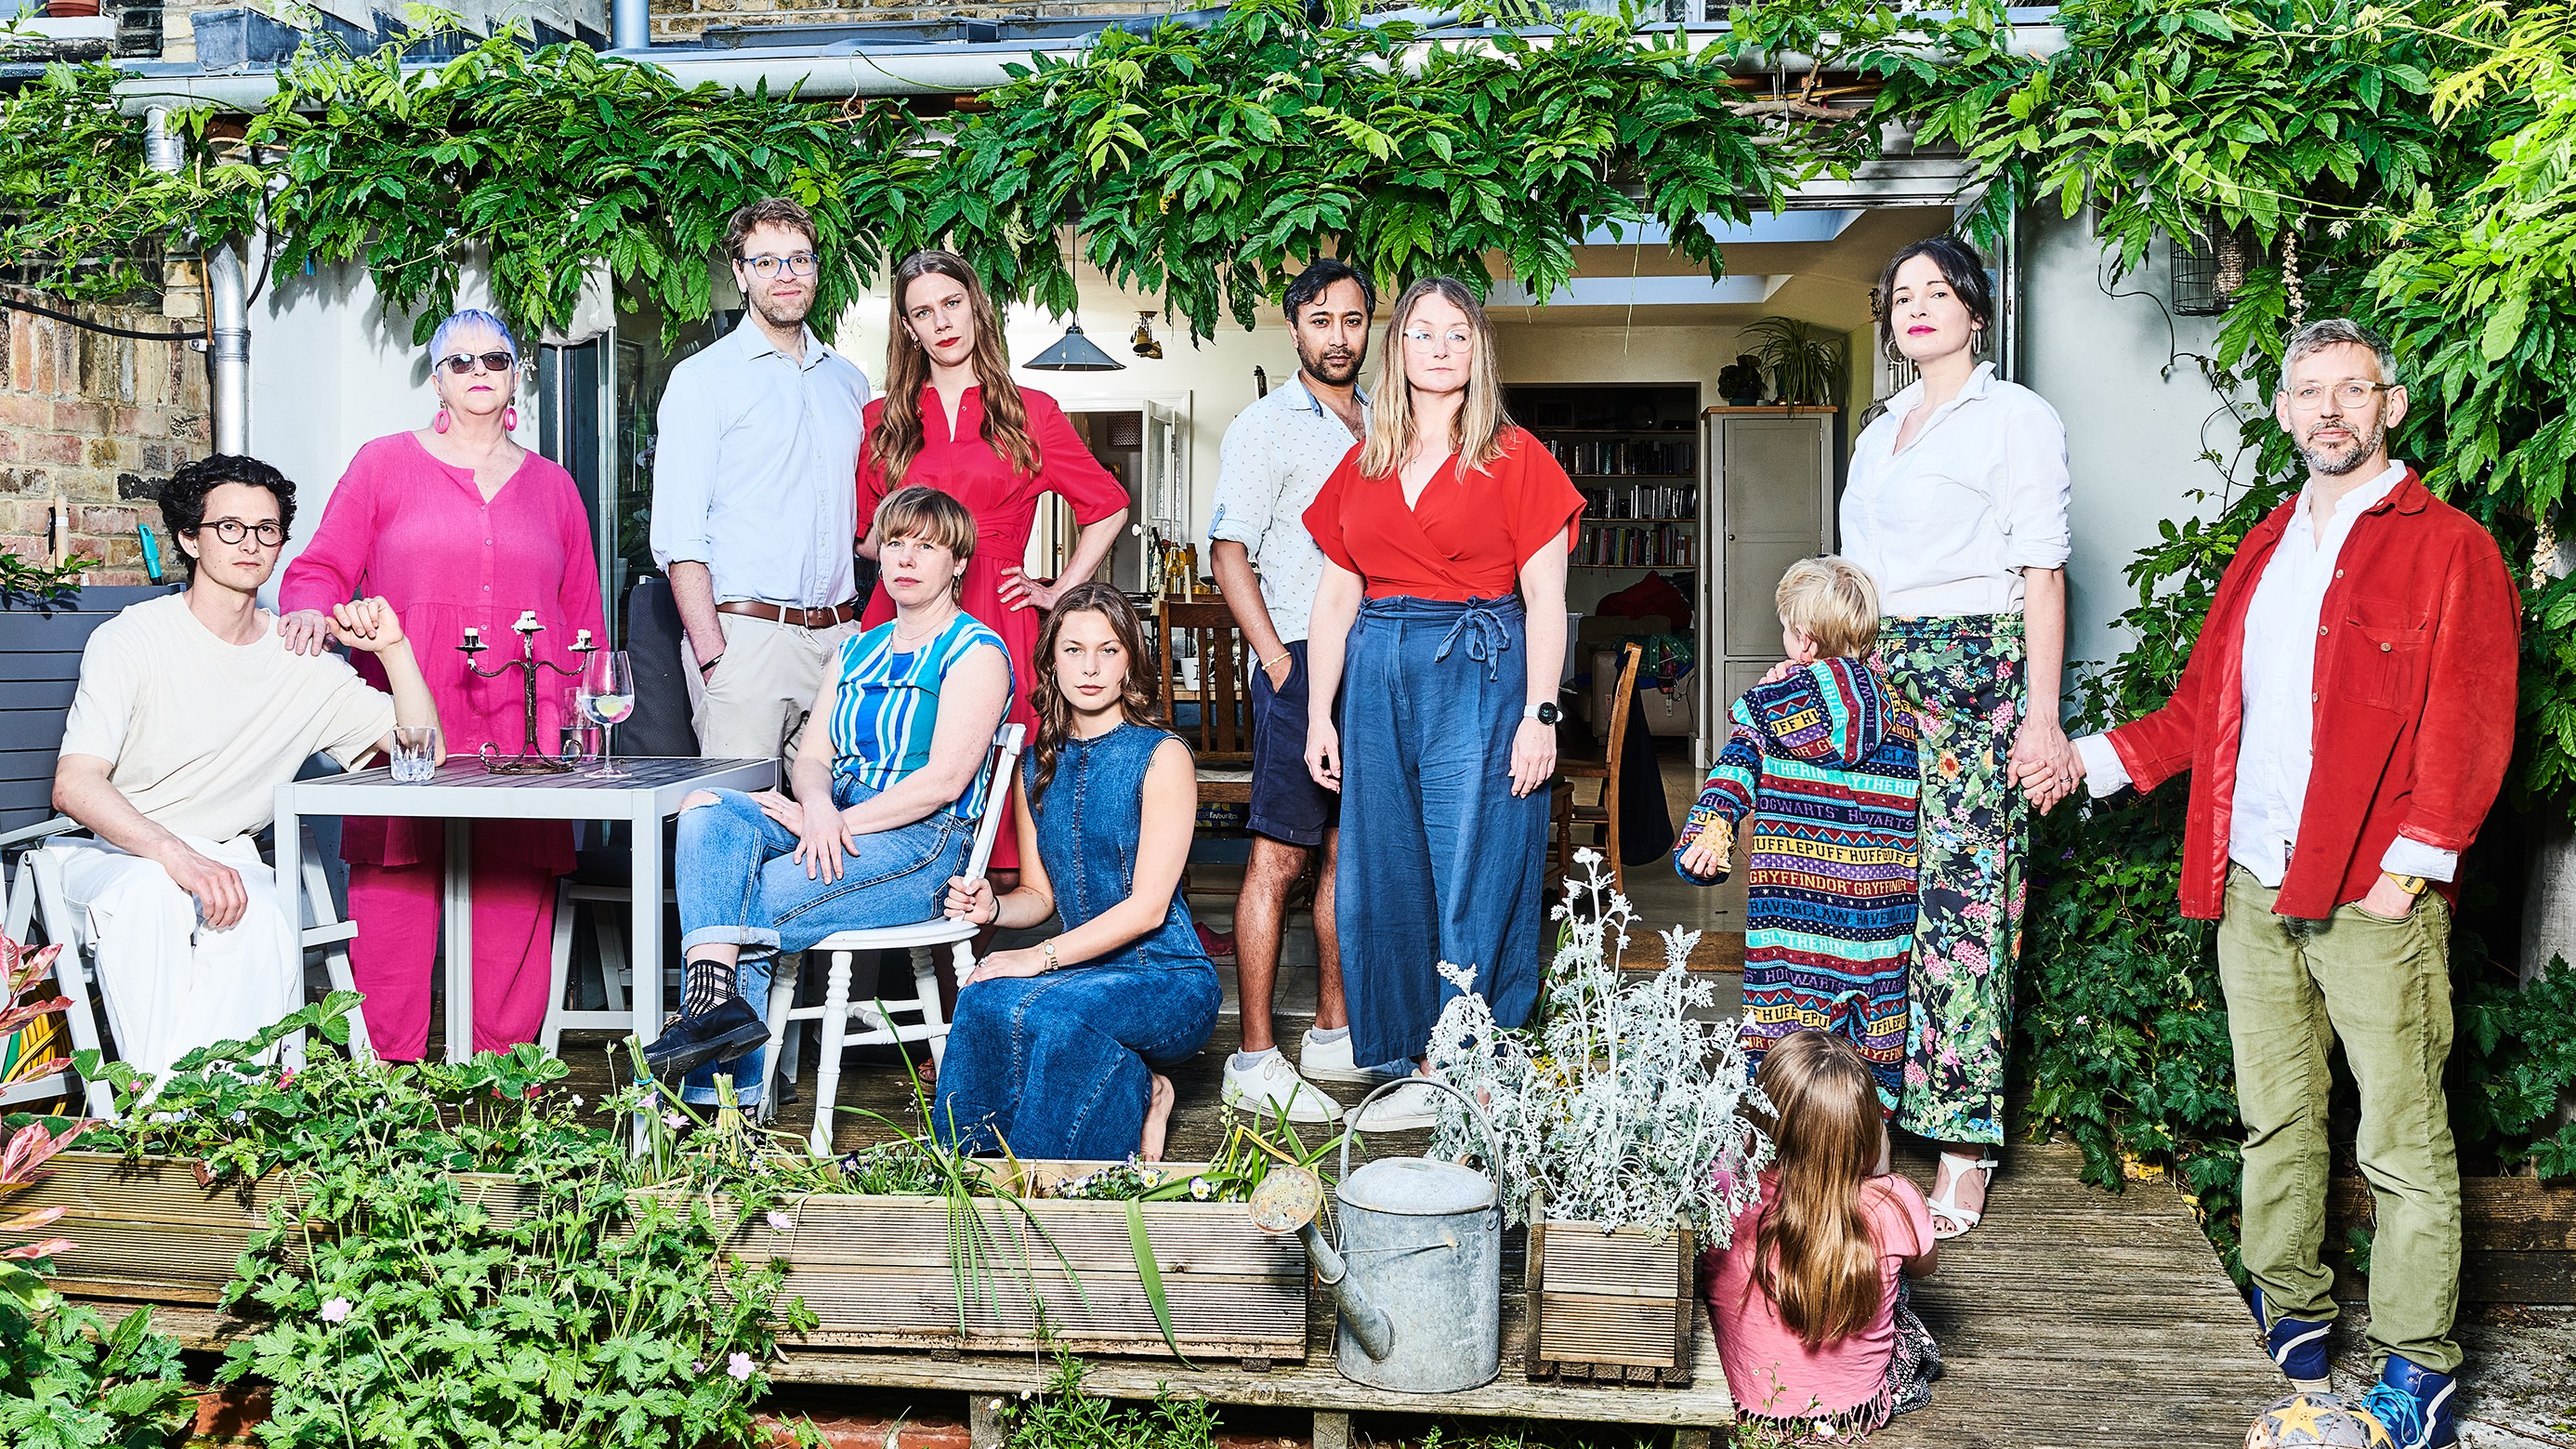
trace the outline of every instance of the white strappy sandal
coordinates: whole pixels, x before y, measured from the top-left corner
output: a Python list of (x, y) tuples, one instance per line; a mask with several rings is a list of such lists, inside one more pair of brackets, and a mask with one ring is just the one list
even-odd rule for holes
[(1961, 1181), (1969, 1170), (1987, 1172), (1986, 1185), (1990, 1195), (1994, 1172), (2001, 1160), (1989, 1150), (1965, 1167), (1956, 1167), (1963, 1155), (1946, 1152), (1940, 1154), (1941, 1161), (1953, 1163), (1954, 1172), (1947, 1196), (1930, 1198), (1925, 1205), (1935, 1221), (1935, 1238), (1944, 1241), (1962, 1236), (1982, 1220), (1982, 1210), (1970, 1210), (1958, 1205), (1956, 1199)]

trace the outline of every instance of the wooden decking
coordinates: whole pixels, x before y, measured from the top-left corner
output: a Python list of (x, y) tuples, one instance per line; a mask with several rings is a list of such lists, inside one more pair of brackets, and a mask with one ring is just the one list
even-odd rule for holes
[[(2245, 1309), (2183, 1203), (2166, 1183), (2139, 1183), (2116, 1195), (2082, 1184), (2078, 1150), (2061, 1144), (2008, 1145), (1986, 1225), (1945, 1247), (1940, 1272), (1917, 1287), (1915, 1303), (1942, 1346), (1947, 1368), (1928, 1409), (1903, 1418), (1870, 1441), (1894, 1449), (2010, 1446), (2014, 1449), (2161, 1449), (2238, 1445), (2255, 1410), (2288, 1390), (2260, 1350)], [(1318, 1409), (1319, 1449), (1345, 1428), (1337, 1414), (1401, 1412), (1720, 1428), (1728, 1417), (1727, 1391), (1703, 1320), (1697, 1380), (1689, 1390), (1530, 1384), (1521, 1374), (1518, 1231), (1507, 1246), (1503, 1374), (1490, 1387), (1457, 1396), (1397, 1398), (1342, 1381), (1332, 1368), (1332, 1321), (1319, 1299), (1311, 1318), (1309, 1362), (1252, 1374), (1233, 1364), (1186, 1371), (1167, 1360), (1094, 1360), (1091, 1387), (1114, 1396), (1151, 1396), (1158, 1387), (1223, 1403)], [(781, 1380), (987, 1395), (1041, 1385), (1046, 1367), (1027, 1360), (801, 1351), (779, 1371)], [(1202, 1159), (1218, 1147), (1218, 1073), (1238, 1038), (1229, 1015), (1206, 1051), (1175, 1076), (1180, 1096), (1169, 1150), (1174, 1160)], [(842, 1078), (843, 1106), (903, 1115), (910, 1086), (897, 1066), (862, 1066), (855, 1057)], [(846, 1149), (883, 1136), (867, 1119), (844, 1113), (835, 1140)], [(566, 1040), (565, 1055), (584, 1078), (603, 1070), (604, 1056), (590, 1044)], [(1421, 1134), (1372, 1139), (1371, 1148), (1394, 1153), (1421, 1151)], [(779, 1125), (801, 1133), (812, 1119), (809, 1103), (786, 1108)], [(1928, 1185), (1929, 1155), (1903, 1152), (1902, 1168)], [(1304, 1024), (1282, 1021), (1283, 1040)]]

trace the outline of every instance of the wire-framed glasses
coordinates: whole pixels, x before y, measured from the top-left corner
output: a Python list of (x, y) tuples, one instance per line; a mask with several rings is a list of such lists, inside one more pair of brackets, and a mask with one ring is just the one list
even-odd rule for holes
[(2301, 411), (2318, 411), (2330, 395), (2341, 411), (2354, 411), (2366, 405), (2375, 394), (2390, 390), (2390, 384), (2348, 380), (2337, 384), (2308, 383), (2288, 392), (2292, 407)]

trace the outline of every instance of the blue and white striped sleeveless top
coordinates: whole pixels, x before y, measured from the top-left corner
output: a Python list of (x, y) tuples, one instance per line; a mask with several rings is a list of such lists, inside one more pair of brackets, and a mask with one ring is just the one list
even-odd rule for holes
[[(837, 775), (881, 792), (928, 764), (936, 723), (941, 685), (948, 671), (976, 645), (988, 645), (1007, 660), (1007, 648), (995, 632), (961, 610), (941, 633), (902, 654), (895, 651), (896, 622), (889, 622), (843, 642), (840, 651), (840, 682), (830, 728)], [(953, 811), (962, 818), (979, 819), (992, 784), (982, 769)]]

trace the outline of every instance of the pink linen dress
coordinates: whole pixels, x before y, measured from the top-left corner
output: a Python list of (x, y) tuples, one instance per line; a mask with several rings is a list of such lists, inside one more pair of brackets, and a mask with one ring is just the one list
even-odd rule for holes
[[(408, 432), (375, 439), (359, 450), (324, 509), (321, 522), (280, 583), (280, 612), (322, 609), (354, 597), (382, 595), (396, 608), (436, 703), (450, 756), (471, 757), (487, 740), (509, 754), (522, 748), (522, 686), (516, 669), (497, 680), (472, 676), (458, 647), (468, 626), (480, 628), (486, 668), (518, 654), (513, 622), (530, 610), (543, 626), (536, 654), (571, 669), (580, 663), (570, 647), (580, 629), (605, 642), (603, 609), (590, 525), (577, 485), (564, 468), (532, 452), (493, 498), (485, 500), (470, 468), (448, 467)], [(351, 865), (352, 965), (374, 1047), (389, 1060), (417, 1060), (426, 1050), (443, 869), (443, 821), (354, 817), (345, 822), (341, 855)], [(485, 821), (474, 826), (474, 1049), (501, 1050), (536, 1038), (546, 1013), (556, 878), (574, 866), (573, 837), (569, 823)], [(539, 683), (537, 740), (551, 751), (566, 720), (571, 677), (547, 673)], [(363, 676), (383, 688), (382, 670), (370, 656), (356, 661)]]

